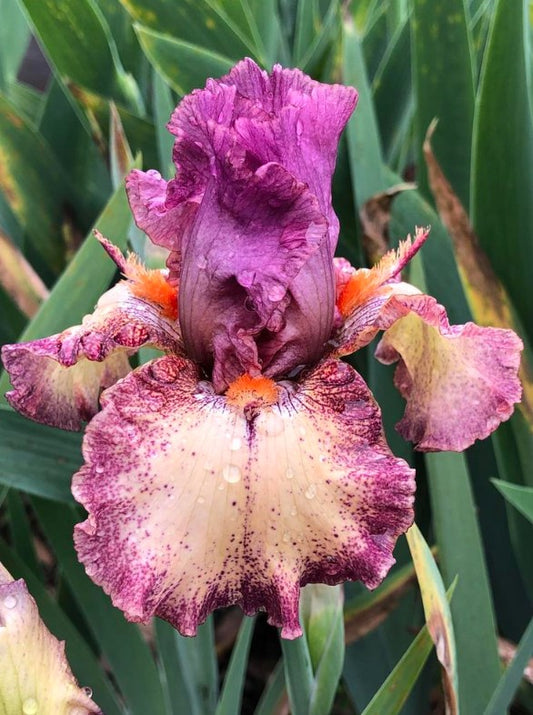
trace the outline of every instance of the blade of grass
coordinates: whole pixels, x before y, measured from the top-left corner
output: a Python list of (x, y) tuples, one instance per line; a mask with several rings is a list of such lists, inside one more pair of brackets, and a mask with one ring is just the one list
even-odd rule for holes
[(449, 715), (458, 715), (458, 683), (456, 645), (451, 614), (443, 582), (430, 549), (415, 522), (410, 528), (406, 535), (416, 571), (422, 597), (427, 626), (435, 646), (437, 656), (443, 668), (443, 676), (446, 711)]
[[(63, 268), (63, 248), (59, 240), (62, 217), (62, 207), (69, 194), (64, 174), (49, 146), (26, 118), (19, 113), (15, 106), (0, 96), (0, 188), (18, 222), (25, 232), (28, 240), (27, 257), (36, 269), (47, 269), (47, 281)], [(9, 228), (6, 233), (15, 239)]]
[(8, 407), (0, 405), (0, 483), (31, 494), (71, 504), (70, 482), (72, 474), (78, 469), (81, 463), (81, 437), (78, 433), (64, 432), (32, 422), (15, 413)]
[(173, 135), (168, 131), (166, 127), (175, 106), (171, 91), (168, 85), (162, 78), (157, 71), (153, 70), (153, 101), (155, 120), (156, 136), (160, 171), (164, 177), (169, 178), (173, 175), (175, 169), (172, 160), (172, 152), (174, 141)]
[(445, 582), (458, 575), (459, 581), (452, 605), (452, 613), (456, 636), (457, 657), (459, 680), (459, 705), (462, 712), (467, 713), (483, 712), (499, 679), (500, 672), (493, 607), (474, 501), (464, 454), (443, 453), (425, 455), (431, 500), (441, 568)]
[(174, 628), (168, 623), (156, 617), (155, 622), (155, 632), (157, 643), (157, 650), (160, 660), (160, 667), (163, 671), (162, 680), (163, 684), (166, 688), (167, 710), (174, 715), (182, 715), (186, 712), (191, 715), (202, 715), (202, 710), (200, 696), (188, 674), (187, 664), (183, 664), (180, 659), (176, 641), (177, 634)]
[(97, 93), (118, 101), (122, 100), (127, 106), (142, 111), (142, 102), (138, 88), (133, 77), (125, 72), (120, 61), (116, 46), (106, 21), (95, 0), (19, 0), (28, 17), (50, 62), (60, 75)]
[[(210, 48), (216, 53), (224, 54), (235, 60), (254, 52), (255, 48), (250, 39), (228, 14), (223, 7), (221, 2), (211, 2), (207, 0), (187, 0), (177, 3), (170, 3), (166, 0), (119, 0), (136, 22), (157, 33), (165, 33), (171, 39), (185, 41), (202, 48)], [(231, 5), (230, 10), (241, 10), (241, 4), (230, 0)], [(246, 19), (241, 17), (241, 21), (246, 25)]]
[(135, 29), (142, 47), (148, 59), (154, 68), (178, 94), (184, 95), (196, 88), (203, 86), (208, 77), (218, 77), (227, 73), (234, 64), (234, 60), (203, 47), (156, 32), (140, 25), (135, 25)]
[(241, 711), (241, 705), (248, 658), (255, 622), (255, 618), (244, 616), (231, 656), (221, 693), (214, 715), (238, 715)]
[[(414, 685), (417, 681), (424, 665), (433, 647), (433, 643), (427, 627), (424, 626), (363, 712), (362, 715), (399, 715)], [(447, 592), (448, 601), (452, 598), (455, 587), (455, 581)]]
[(283, 661), (280, 659), (276, 665), (266, 685), (256, 709), (255, 708), (254, 715), (272, 715), (280, 711), (282, 701), (285, 695), (285, 674)]
[(292, 715), (309, 715), (309, 710), (314, 684), (312, 664), (307, 643), (304, 636), (293, 640), (280, 639), (284, 666), (285, 678)]
[(533, 488), (525, 486), (520, 486), (508, 483), (502, 480), (492, 479), (491, 481), (504, 497), (511, 504), (527, 518), (533, 524)]
[(510, 705), (517, 689), (523, 676), (523, 672), (527, 665), (530, 658), (533, 654), (533, 618), (529, 624), (519, 644), (515, 655), (511, 663), (503, 674), (493, 695), (483, 715), (499, 715), (505, 712)]
[(481, 244), (510, 294), (514, 305), (521, 318), (531, 342), (533, 342), (533, 302), (531, 298), (531, 276), (533, 220), (533, 130), (528, 90), (528, 73), (524, 43), (526, 2), (521, 0), (510, 3), (505, 0), (498, 0), (492, 15), (492, 22), (484, 58), (475, 112), (472, 159), (471, 218)]
[(464, 205), (468, 205), (470, 188), (470, 162), (474, 98), (473, 70), (471, 56), (471, 43), (464, 0), (434, 0), (430, 3), (420, 0), (414, 0), (412, 22), (413, 76), (416, 98), (416, 148), (418, 156), (417, 180), (424, 195), (430, 197), (427, 181), (427, 175), (422, 153), (422, 143), (428, 126), (435, 116), (439, 119), (439, 131), (435, 138), (435, 152), (451, 184)]

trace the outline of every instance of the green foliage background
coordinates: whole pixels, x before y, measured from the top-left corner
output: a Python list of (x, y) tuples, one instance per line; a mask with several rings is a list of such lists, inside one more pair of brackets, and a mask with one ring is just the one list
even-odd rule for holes
[[(334, 188), (334, 204), (341, 220), (340, 253), (359, 266), (366, 260), (358, 214), (371, 197), (414, 174), (419, 188), (400, 195), (393, 204), (390, 231), (393, 245), (419, 225), (432, 225), (431, 235), (409, 277), (446, 305), (451, 322), (466, 322), (471, 316), (450, 239), (430, 196), (421, 145), (431, 119), (440, 118), (433, 142), (436, 157), (471, 217), (482, 247), (507, 290), (525, 342), (533, 342), (533, 128), (531, 116), (531, 9), (525, 0), (273, 0), (0, 0), (0, 235), (18, 248), (51, 292), (31, 318), (4, 282), (0, 287), (0, 342), (46, 336), (80, 321), (115, 277), (113, 267), (90, 233), (93, 224), (124, 250), (128, 244), (144, 255), (144, 241), (132, 224), (121, 181), (130, 161), (170, 176), (172, 139), (163, 127), (179, 98), (248, 55), (268, 69), (274, 62), (300, 67), (318, 80), (356, 85), (360, 104), (341, 142)], [(67, 654), (79, 682), (92, 686), (95, 699), (107, 715), (239, 713), (254, 622), (244, 618), (220, 692), (212, 617), (196, 639), (184, 639), (159, 620), (149, 640), (88, 580), (75, 555), (70, 534), (81, 513), (69, 493), (70, 477), (80, 463), (80, 437), (32, 424), (12, 412), (5, 403), (0, 406), (0, 559), (15, 576), (25, 578), (51, 631), (67, 642)], [(404, 406), (392, 384), (392, 372), (364, 353), (356, 361), (382, 407), (391, 449), (418, 468), (417, 523), (435, 549), (445, 588), (457, 577), (451, 604), (457, 662), (457, 700), (464, 715), (502, 715), (514, 699), (516, 712), (533, 712), (531, 687), (521, 681), (521, 672), (533, 649), (532, 597), (533, 427), (520, 411), (491, 438), (462, 454), (415, 455), (392, 429)], [(256, 709), (256, 715), (276, 713), (287, 691), (294, 714), (338, 712), (418, 715), (430, 712), (430, 697), (441, 679), (417, 591), (411, 584), (413, 571), (408, 544), (401, 538), (396, 551), (397, 567), (372, 595), (355, 583), (346, 586), (344, 612), (347, 635), (358, 624), (358, 636), (343, 648), (342, 611), (334, 609), (327, 617), (334, 638), (324, 643), (310, 619), (305, 639), (287, 644)], [(31, 33), (37, 37), (53, 73), (42, 93), (17, 78)], [(498, 655), (498, 635), (520, 644), (513, 664), (504, 671)], [(36, 553), (34, 533), (44, 537), (56, 560), (52, 576)], [(388, 616), (372, 625), (371, 616), (382, 605)], [(5, 374), (1, 379), (2, 395), (9, 385)]]

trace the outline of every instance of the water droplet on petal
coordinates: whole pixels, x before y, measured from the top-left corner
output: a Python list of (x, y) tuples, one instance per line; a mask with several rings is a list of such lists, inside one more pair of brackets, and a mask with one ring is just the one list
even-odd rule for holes
[(293, 507), (290, 511), (290, 515), (292, 516), (296, 516), (298, 513), (298, 512), (296, 508), (297, 507)]
[(292, 468), (290, 467), (288, 467), (286, 471), (285, 475), (287, 479), (293, 479), (295, 475), (295, 474)]
[(95, 472), (99, 474), (102, 474), (105, 470), (104, 466), (103, 465), (99, 465), (95, 467)]
[(22, 711), (24, 715), (36, 715), (38, 712), (38, 704), (35, 698), (27, 698), (23, 703), (22, 707)]
[(199, 496), (197, 499), (197, 503), (201, 504), (205, 503), (205, 498), (203, 496)]
[(230, 445), (230, 450), (233, 451), (237, 451), (241, 448), (242, 444), (242, 440), (238, 437), (234, 437), (231, 442)]
[(229, 483), (236, 483), (240, 481), (241, 477), (241, 470), (237, 465), (229, 464), (224, 467), (222, 471), (222, 475), (225, 480)]
[(86, 686), (82, 688), (83, 691), (87, 697), (92, 698), (93, 692), (91, 688), (87, 686)]
[(279, 435), (283, 432), (284, 425), (283, 418), (276, 412), (265, 413), (261, 416), (261, 420), (257, 422), (257, 430), (266, 435), (271, 437)]
[(3, 601), (4, 606), (8, 609), (12, 609), (16, 607), (17, 603), (17, 601), (16, 597), (12, 595), (8, 595)]
[(306, 491), (305, 492), (305, 497), (310, 500), (314, 498), (316, 495), (316, 487), (314, 484), (310, 484)]
[(289, 532), (285, 532), (283, 535), (282, 539), (284, 543), (288, 543), (290, 541), (291, 537), (290, 533)]
[(297, 120), (296, 125), (296, 134), (298, 138), (302, 135), (304, 130), (303, 127), (303, 122), (302, 124), (301, 120)]
[(283, 285), (275, 284), (267, 289), (267, 293), (268, 297), (271, 301), (276, 302), (282, 300), (286, 293), (286, 289)]
[(199, 255), (196, 262), (198, 268), (202, 270), (206, 268), (207, 264), (207, 259), (205, 255)]
[(299, 433), (302, 437), (305, 436), (306, 432), (306, 429), (304, 427), (300, 427), (299, 429)]

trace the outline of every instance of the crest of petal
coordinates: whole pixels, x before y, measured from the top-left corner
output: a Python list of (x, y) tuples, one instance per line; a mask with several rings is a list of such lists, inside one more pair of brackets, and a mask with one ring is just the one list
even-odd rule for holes
[(100, 710), (84, 690), (78, 686), (66, 659), (64, 643), (57, 640), (47, 629), (40, 618), (36, 604), (29, 593), (23, 580), (14, 581), (0, 563), (0, 653), (2, 657), (0, 672), (0, 708), (3, 713), (38, 713), (42, 715), (78, 715), (101, 714)]
[(88, 519), (76, 527), (75, 540), (78, 553), (92, 579), (101, 585), (131, 620), (146, 620), (155, 613), (171, 622), (184, 634), (192, 636), (212, 609), (237, 603), (249, 614), (264, 607), (272, 624), (282, 627), (282, 636), (292, 638), (302, 634), (298, 619), (299, 586), (312, 582), (332, 584), (358, 578), (371, 588), (378, 585), (393, 562), (392, 550), (397, 537), (411, 524), (414, 486), (413, 470), (392, 455), (384, 440), (380, 412), (363, 380), (347, 365), (333, 359), (315, 369), (302, 384), (279, 383), (279, 401), (244, 407), (214, 393), (210, 384), (199, 382), (197, 367), (182, 358), (167, 356), (135, 371), (103, 395), (104, 408), (88, 426), (84, 446), (85, 465), (74, 478), (73, 492), (89, 513)]
[(463, 451), (477, 439), (483, 439), (493, 432), (499, 424), (509, 418), (521, 396), (521, 388), (518, 376), (522, 343), (514, 331), (476, 326), (472, 323), (450, 327), (444, 308), (431, 297), (423, 295), (393, 296), (385, 305), (377, 322), (386, 331), (376, 350), (376, 358), (387, 364), (398, 362), (395, 374), (395, 384), (407, 402), (404, 416), (396, 427), (403, 437), (416, 443), (417, 449), (426, 451), (441, 450)]
[(4, 346), (2, 353), (3, 363), (10, 376), (13, 389), (5, 395), (12, 406), (30, 419), (64, 429), (77, 430), (98, 411), (100, 392), (130, 372), (128, 356), (144, 345), (152, 345), (166, 351), (181, 352), (181, 338), (174, 321), (165, 316), (160, 305), (134, 293), (135, 285), (124, 280), (102, 296), (93, 313), (85, 317), (81, 325), (73, 327), (53, 336), (25, 343)]

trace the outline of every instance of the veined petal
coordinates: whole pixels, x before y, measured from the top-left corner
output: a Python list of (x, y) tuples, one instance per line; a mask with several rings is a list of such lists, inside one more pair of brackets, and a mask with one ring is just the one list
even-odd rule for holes
[(396, 539), (411, 523), (415, 475), (405, 462), (393, 456), (384, 441), (380, 412), (363, 380), (350, 366), (333, 359), (319, 366), (300, 384), (272, 382), (266, 378), (242, 379), (223, 396), (215, 394), (210, 383), (201, 382), (194, 363), (169, 355), (137, 370), (103, 394), (103, 410), (89, 423), (84, 444), (85, 465), (74, 478), (73, 493), (89, 512), (88, 520), (76, 527), (75, 538), (78, 554), (92, 579), (103, 587), (130, 620), (145, 620), (155, 614), (167, 619), (183, 633), (191, 636), (214, 608), (238, 603), (247, 614), (265, 608), (272, 624), (281, 626), (284, 638), (299, 636), (298, 607), (300, 586), (312, 582), (336, 584), (352, 578), (362, 580), (368, 587), (378, 586), (393, 562), (392, 551)]
[(423, 451), (446, 450), (463, 451), (477, 439), (483, 439), (493, 432), (501, 422), (509, 418), (521, 396), (521, 388), (518, 376), (522, 343), (514, 331), (477, 326), (472, 323), (450, 327), (444, 308), (431, 297), (423, 295), (399, 295), (391, 298), (381, 312), (378, 323), (386, 331), (376, 350), (376, 358), (387, 364), (398, 362), (395, 374), (395, 384), (407, 401), (405, 415), (396, 427), (403, 437), (416, 443), (416, 448)]
[(3, 364), (10, 375), (13, 390), (5, 395), (12, 406), (30, 419), (64, 429), (77, 430), (98, 411), (100, 393), (130, 371), (128, 356), (144, 345), (152, 345), (166, 351), (181, 353), (181, 338), (175, 320), (167, 316), (165, 307), (150, 299), (150, 294), (143, 295), (135, 283), (123, 281), (107, 292), (100, 299), (93, 313), (85, 317), (81, 325), (70, 328), (57, 335), (25, 343), (4, 346), (2, 353)]
[(521, 396), (518, 372), (522, 342), (512, 330), (479, 327), (472, 323), (456, 326), (449, 325), (444, 307), (408, 283), (398, 281), (400, 271), (425, 241), (428, 232), (418, 228), (414, 242), (406, 240), (397, 252), (391, 250), (374, 269), (352, 270), (347, 261), (336, 259), (337, 304), (340, 325), (332, 341), (333, 355), (346, 355), (368, 344), (379, 331), (386, 331), (376, 351), (376, 358), (387, 364), (399, 361), (394, 382), (407, 402), (405, 415), (397, 426), (402, 436), (415, 442), (418, 450), (464, 450), (477, 439), (484, 439), (503, 421), (509, 418)]
[(0, 711), (8, 715), (78, 715), (101, 714), (100, 710), (85, 691), (78, 686), (66, 659), (64, 643), (57, 640), (47, 629), (41, 620), (34, 600), (29, 593), (23, 580), (14, 581), (0, 563)]
[[(245, 177), (228, 172), (225, 184), (216, 191), (214, 185), (207, 191), (192, 232), (191, 241), (194, 247), (184, 253), (180, 285), (180, 321), (188, 354), (202, 365), (213, 368), (213, 380), (218, 391), (222, 391), (242, 373), (267, 370), (274, 356), (285, 343), (279, 334), (287, 324), (287, 311), (296, 299), (289, 291), (289, 285), (296, 292), (299, 286), (297, 277), (306, 263), (327, 241), (327, 223), (319, 208), (317, 201), (305, 184), (298, 182), (281, 165), (271, 163), (260, 167), (256, 172)], [(303, 335), (297, 335), (301, 357), (294, 362), (293, 354), (285, 354), (289, 361), (277, 358), (278, 373), (289, 372), (296, 364), (317, 362), (322, 353), (324, 344), (331, 332), (333, 317), (333, 271), (329, 260), (330, 273), (320, 272), (319, 288), (324, 288), (317, 322)]]

